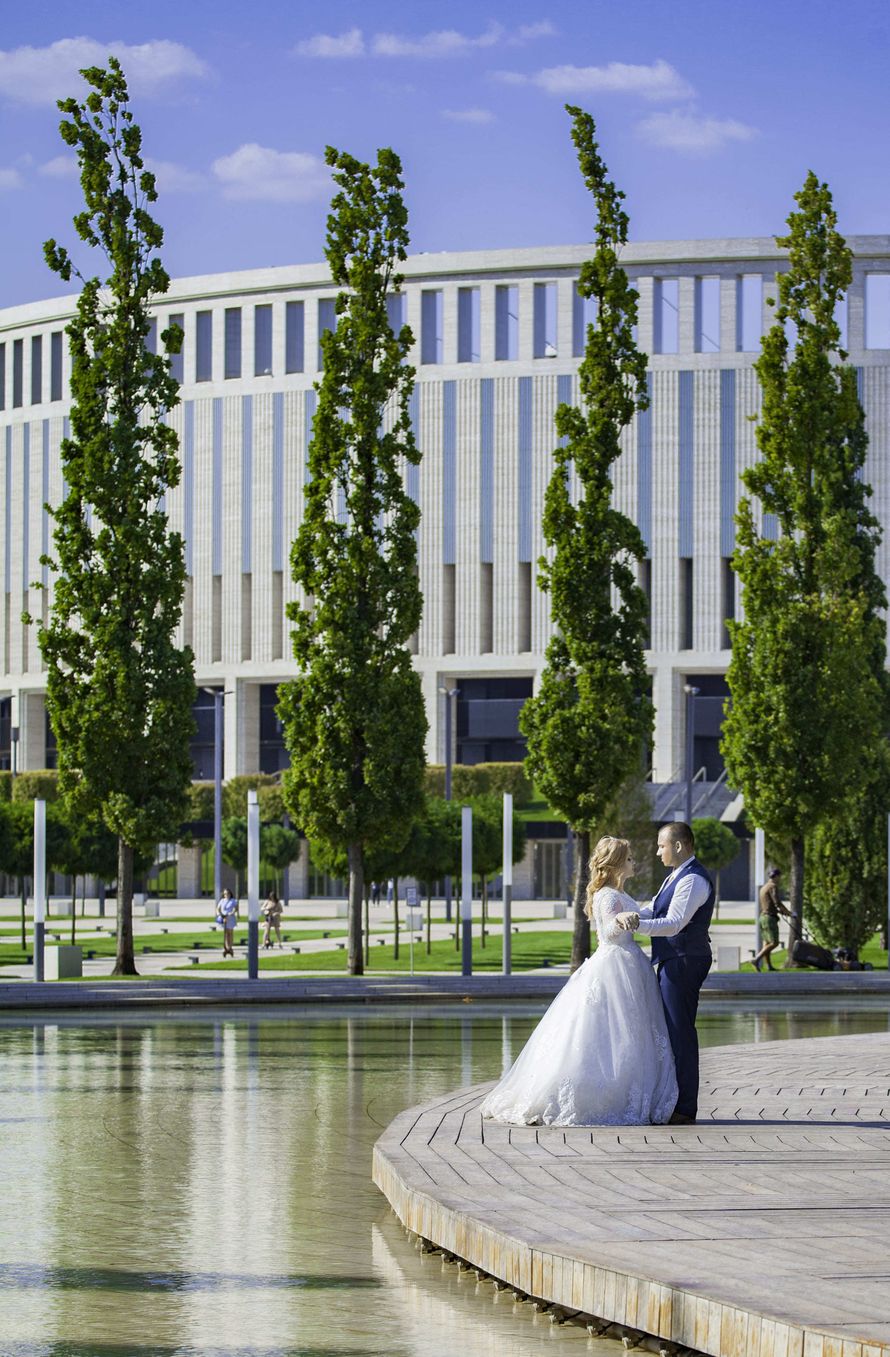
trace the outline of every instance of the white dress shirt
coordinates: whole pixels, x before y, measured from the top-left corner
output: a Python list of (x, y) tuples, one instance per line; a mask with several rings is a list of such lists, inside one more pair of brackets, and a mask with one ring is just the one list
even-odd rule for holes
[(660, 893), (695, 859), (693, 855), (677, 867), (665, 881), (650, 906), (639, 910), (640, 922), (637, 932), (651, 936), (673, 936), (679, 933), (688, 923), (697, 909), (704, 905), (710, 893), (708, 883), (703, 877), (695, 873), (688, 873), (677, 885), (665, 916), (657, 918), (653, 916), (653, 906)]

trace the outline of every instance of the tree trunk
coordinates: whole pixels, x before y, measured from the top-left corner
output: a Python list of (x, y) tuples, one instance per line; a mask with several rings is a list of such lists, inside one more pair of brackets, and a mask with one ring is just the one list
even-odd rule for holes
[(367, 969), (370, 964), (370, 883), (365, 881), (364, 892), (364, 964)]
[(26, 908), (27, 893), (26, 888), (26, 878), (22, 875), (19, 879), (19, 888), (21, 904), (21, 943), (23, 952), (27, 954)]
[(117, 916), (117, 951), (115, 965), (111, 975), (123, 975), (134, 976), (138, 974), (135, 966), (133, 928), (134, 849), (125, 842), (123, 838), (118, 839)]
[(71, 932), (71, 946), (75, 945), (76, 941), (76, 915), (77, 893), (77, 878), (75, 874), (72, 879), (72, 896), (71, 903), (72, 909)]
[(487, 895), (487, 876), (482, 874), (481, 881), (481, 946), (484, 950), (486, 946)]
[(362, 905), (364, 893), (364, 868), (362, 844), (358, 841), (348, 844), (349, 891), (348, 902), (348, 974), (363, 975), (362, 916)]
[(790, 912), (788, 949), (785, 964), (786, 968), (793, 968), (796, 964), (792, 959), (793, 944), (802, 937), (805, 853), (803, 837), (796, 837), (791, 839), (791, 865), (789, 889), (789, 906)]
[(399, 956), (399, 901), (398, 878), (394, 876), (393, 881), (393, 900), (395, 929), (394, 958), (396, 961)]
[(430, 956), (431, 952), (431, 883), (427, 883), (427, 900), (426, 923), (426, 954)]
[(578, 831), (575, 836), (576, 862), (574, 896), (574, 920), (571, 962), (572, 973), (586, 961), (590, 954), (590, 922), (585, 913), (587, 887), (589, 878), (590, 836), (588, 831)]

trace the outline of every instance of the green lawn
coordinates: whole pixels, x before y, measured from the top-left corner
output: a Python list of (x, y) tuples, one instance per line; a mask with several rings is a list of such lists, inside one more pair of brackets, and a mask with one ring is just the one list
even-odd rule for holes
[[(222, 950), (222, 931), (212, 932), (196, 931), (164, 934), (137, 935), (135, 942), (135, 953), (137, 957), (147, 948), (156, 953), (192, 951), (199, 942), (201, 948)], [(114, 956), (116, 952), (116, 937), (106, 935), (99, 938), (91, 937), (77, 940), (77, 945), (83, 946), (84, 952), (93, 951), (98, 956)], [(321, 939), (327, 932), (331, 938), (345, 937), (345, 930), (341, 928), (296, 930), (285, 928), (282, 933), (298, 945), (301, 940)], [(0, 965), (23, 964), (26, 959), (19, 944), (0, 944)], [(240, 926), (235, 933), (236, 945), (246, 945), (247, 935), (246, 926)], [(56, 929), (61, 935), (61, 944), (67, 944), (70, 939), (70, 919), (68, 931)], [(47, 946), (56, 946), (54, 938), (48, 937)], [(29, 936), (29, 949), (33, 946)]]
[[(511, 941), (514, 970), (525, 970), (569, 962), (571, 947), (571, 934), (566, 931), (515, 933)], [(297, 955), (291, 952), (276, 952), (271, 955), (260, 954), (260, 969), (275, 971), (346, 971), (346, 949)], [(461, 972), (461, 954), (455, 948), (453, 940), (432, 941), (429, 957), (423, 943), (414, 943), (414, 971)], [(409, 946), (403, 935), (400, 939), (399, 960), (394, 960), (392, 943), (381, 945), (372, 941), (369, 970), (408, 972), (410, 968)], [(479, 971), (500, 971), (502, 963), (501, 936), (488, 938), (487, 946), (483, 949), (478, 938), (474, 938), (473, 968)], [(224, 963), (207, 962), (216, 969), (247, 970), (246, 958), (237, 957)], [(194, 972), (201, 967), (181, 967)]]

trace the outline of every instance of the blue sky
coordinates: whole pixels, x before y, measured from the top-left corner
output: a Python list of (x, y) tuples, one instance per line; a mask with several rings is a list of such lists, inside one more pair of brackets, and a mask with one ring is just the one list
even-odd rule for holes
[(829, 181), (846, 232), (890, 232), (890, 81), (890, 8), (885, 0), (756, 0), (744, 5), (718, 0), (624, 0), (620, 3), (512, 0), (388, 3), (330, 0), (324, 5), (266, 0), (154, 0), (151, 5), (40, 0), (14, 6), (6, 0), (0, 41), (0, 307), (55, 294), (60, 288), (43, 263), (41, 243), (49, 234), (70, 241), (70, 218), (79, 205), (77, 177), (58, 135), (54, 98), (82, 87), (75, 70), (111, 49), (119, 51), (162, 195), (156, 211), (166, 230), (165, 263), (174, 276), (320, 259), (329, 191), (321, 156), (327, 142), (369, 159), (379, 145), (392, 145), (403, 158), (414, 251), (572, 243), (590, 238), (590, 206), (577, 173), (563, 103), (578, 102), (596, 117), (604, 158), (626, 196), (635, 240), (776, 233), (808, 168)]

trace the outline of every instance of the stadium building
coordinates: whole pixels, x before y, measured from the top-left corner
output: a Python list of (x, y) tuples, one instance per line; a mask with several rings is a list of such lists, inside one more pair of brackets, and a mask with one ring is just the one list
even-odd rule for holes
[[(521, 759), (524, 748), (517, 717), (541, 670), (551, 625), (547, 598), (535, 585), (544, 492), (553, 467), (553, 415), (558, 402), (577, 400), (577, 370), (590, 312), (575, 283), (591, 247), (581, 246), (414, 255), (406, 262), (403, 292), (391, 299), (391, 321), (409, 323), (416, 338), (412, 419), (423, 462), (406, 472), (408, 489), (423, 510), (418, 546), (425, 613), (411, 648), (427, 702), (429, 761), (445, 762), (445, 690), (456, 690), (452, 757), (460, 763)], [(179, 639), (194, 647), (199, 695), (193, 753), (196, 778), (213, 774), (212, 688), (225, 689), (224, 776), (283, 768), (287, 758), (275, 713), (276, 685), (293, 672), (284, 607), (295, 594), (287, 557), (301, 517), (322, 332), (333, 326), (335, 290), (323, 264), (178, 279), (158, 308), (150, 344), (171, 320), (184, 326), (183, 352), (173, 359), (182, 401), (171, 417), (179, 434), (184, 474), (166, 502), (171, 525), (184, 535), (188, 581)], [(638, 341), (649, 356), (650, 406), (627, 431), (615, 476), (616, 504), (638, 523), (649, 552), (640, 572), (651, 610), (649, 663), (656, 714), (651, 776), (655, 816), (665, 819), (685, 806), (686, 736), (690, 732), (697, 814), (721, 814), (730, 800), (718, 744), (729, 652), (726, 622), (738, 609), (730, 562), (740, 473), (754, 461), (759, 390), (753, 367), (784, 258), (771, 238), (642, 243), (626, 246), (622, 260), (640, 295)], [(21, 623), (22, 610), (45, 615), (50, 599), (34, 582), (52, 583), (39, 558), (51, 545), (51, 521), (44, 507), (62, 495), (59, 445), (68, 428), (69, 360), (65, 331), (77, 298), (70, 297), (0, 310), (0, 456), (4, 488), (0, 533), (3, 598), (0, 632), (0, 768), (52, 768), (56, 757), (44, 702), (45, 679), (34, 631)], [(873, 508), (886, 529), (890, 510), (890, 236), (853, 237), (854, 278), (839, 317), (867, 416)], [(518, 893), (556, 895), (563, 889), (563, 843), (541, 837), (533, 842)], [(877, 564), (888, 577), (888, 539)]]

